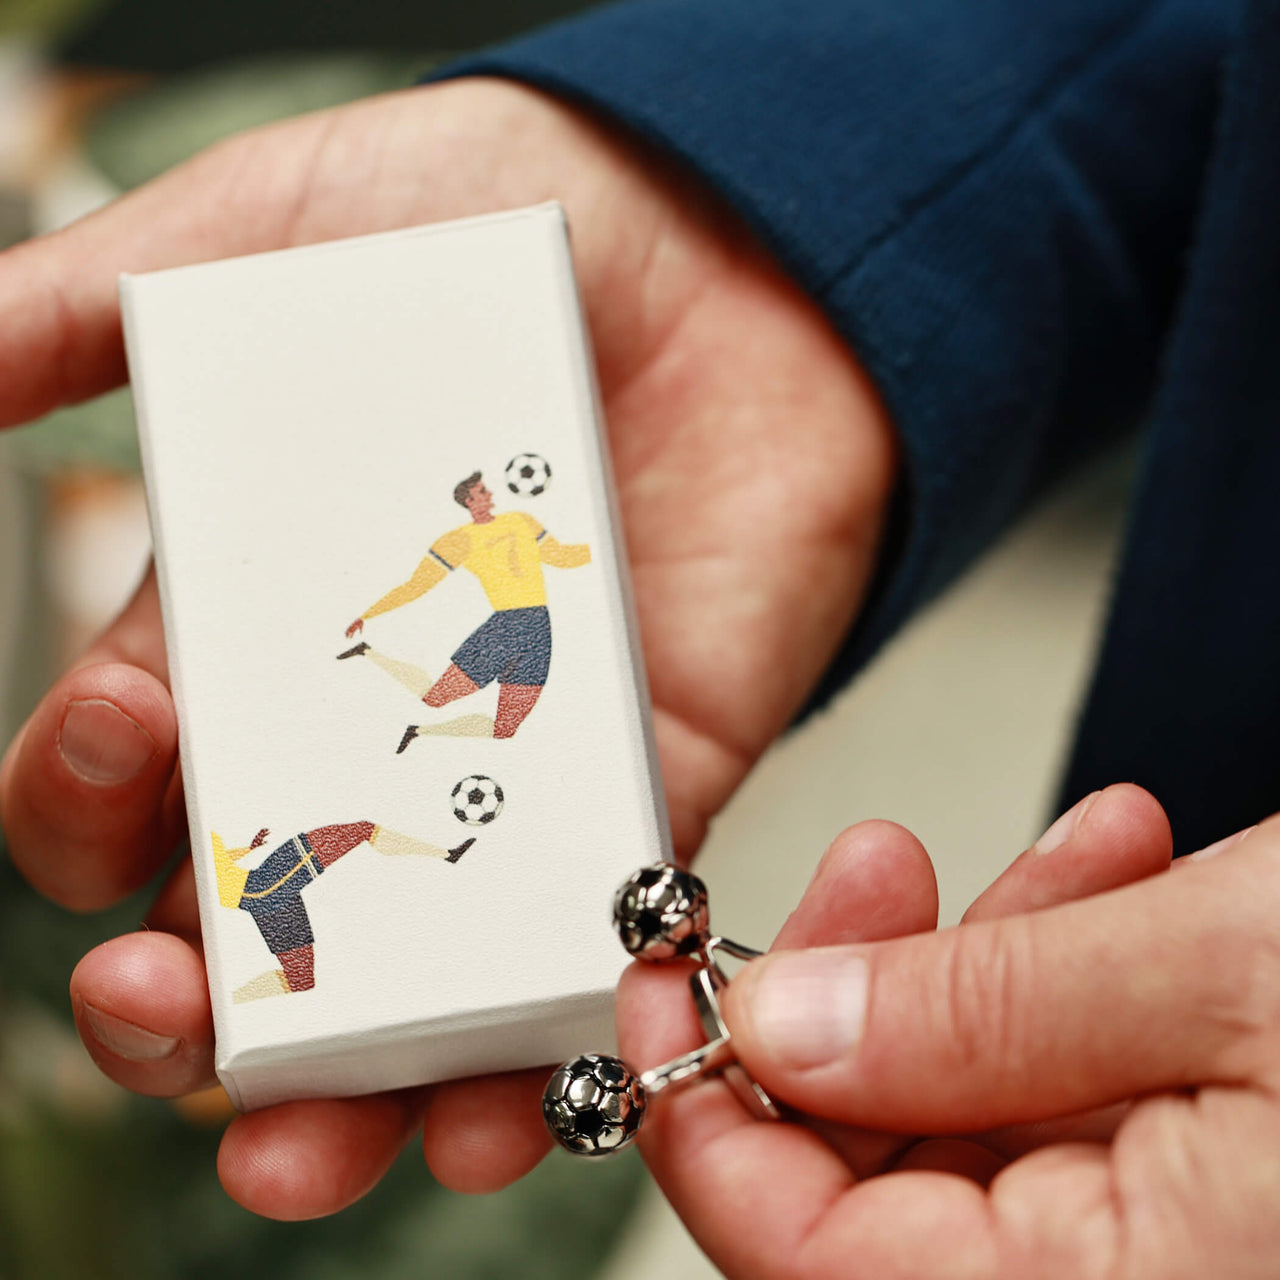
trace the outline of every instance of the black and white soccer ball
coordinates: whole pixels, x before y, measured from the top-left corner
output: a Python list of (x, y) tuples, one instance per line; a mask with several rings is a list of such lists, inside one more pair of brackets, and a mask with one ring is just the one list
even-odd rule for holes
[(536, 453), (523, 453), (517, 455), (510, 460), (505, 469), (505, 478), (509, 492), (522, 496), (537, 496), (544, 492), (551, 480), (551, 468), (546, 459)]
[(552, 1076), (543, 1093), (543, 1113), (548, 1129), (559, 1144), (574, 1154), (593, 1157), (612, 1154), (631, 1144), (640, 1128), (646, 1109), (645, 1089), (639, 1078), (618, 1058), (599, 1054), (585, 1054), (560, 1067)]
[(709, 939), (709, 910), (706, 886), (700, 878), (670, 863), (661, 862), (637, 871), (618, 890), (614, 899), (614, 924), (624, 948), (633, 956), (648, 961), (660, 961), (698, 952)]
[(482, 775), (471, 775), (459, 781), (453, 789), (451, 795), (454, 815), (461, 822), (474, 826), (487, 825), (497, 818), (503, 808), (504, 798), (501, 786), (492, 778)]

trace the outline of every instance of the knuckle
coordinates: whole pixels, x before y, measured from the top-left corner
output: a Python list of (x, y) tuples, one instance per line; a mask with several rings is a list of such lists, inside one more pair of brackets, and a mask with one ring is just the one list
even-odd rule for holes
[(954, 1061), (959, 1072), (972, 1072), (985, 1063), (999, 1062), (1006, 1071), (1026, 1060), (1024, 993), (1028, 974), (1032, 972), (1032, 935), (1016, 918), (986, 930), (973, 927), (957, 930), (947, 959), (942, 1023), (950, 1039)]
[(1208, 1020), (1231, 1040), (1275, 1037), (1280, 1030), (1280, 933), (1273, 924), (1280, 910), (1280, 843), (1261, 850), (1248, 868), (1248, 885), (1224, 884), (1219, 909), (1221, 925), (1201, 934), (1195, 966), (1201, 977), (1200, 1004)]
[[(1113, 1142), (1113, 1195), (1123, 1223), (1143, 1223), (1144, 1230), (1123, 1230), (1114, 1274), (1115, 1280), (1142, 1280), (1155, 1275), (1184, 1280), (1217, 1273), (1233, 1227), (1249, 1217), (1238, 1186), (1232, 1188), (1230, 1208), (1222, 1202), (1221, 1170), (1207, 1152), (1204, 1141), (1205, 1100), (1169, 1094), (1144, 1099), (1129, 1115)], [(1240, 1149), (1249, 1147), (1249, 1133), (1235, 1131), (1228, 1112), (1217, 1099), (1209, 1101), (1214, 1126)], [(1257, 1204), (1257, 1220), (1266, 1220), (1265, 1204)]]
[(1244, 935), (1232, 937), (1220, 951), (1205, 957), (1206, 966), (1212, 966), (1212, 976), (1204, 998), (1210, 1019), (1232, 1039), (1251, 1039), (1280, 1032), (1280, 940), (1249, 929)]

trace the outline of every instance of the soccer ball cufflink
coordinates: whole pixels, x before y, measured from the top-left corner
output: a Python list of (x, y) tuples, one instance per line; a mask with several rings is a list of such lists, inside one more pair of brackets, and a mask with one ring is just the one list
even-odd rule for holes
[(624, 947), (633, 957), (652, 963), (691, 956), (699, 965), (690, 978), (690, 988), (707, 1043), (650, 1071), (638, 1074), (615, 1056), (585, 1053), (556, 1070), (543, 1093), (543, 1115), (553, 1138), (571, 1153), (589, 1157), (611, 1154), (629, 1146), (639, 1132), (650, 1100), (660, 1092), (685, 1086), (710, 1075), (722, 1075), (752, 1112), (764, 1120), (781, 1118), (777, 1106), (736, 1060), (720, 1007), (720, 993), (729, 983), (716, 957), (721, 953), (748, 961), (761, 953), (710, 933), (706, 885), (696, 876), (664, 861), (638, 871), (619, 888), (614, 900), (614, 924)]

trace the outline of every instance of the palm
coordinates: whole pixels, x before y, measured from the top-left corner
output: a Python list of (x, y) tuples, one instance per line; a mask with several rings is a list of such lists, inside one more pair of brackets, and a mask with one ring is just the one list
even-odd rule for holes
[[(473, 81), (379, 98), (230, 140), (62, 234), (12, 250), (0, 265), (7, 283), (0, 309), (0, 421), (17, 422), (113, 386), (125, 377), (115, 276), (556, 199), (567, 208), (608, 418), (678, 852), (691, 857), (708, 820), (806, 695), (854, 613), (869, 571), (893, 459), (888, 427), (857, 367), (819, 316), (724, 215), (648, 160), (539, 94), (495, 82)], [(183, 830), (172, 712), (155, 591), (149, 583), (76, 671), (51, 692), (5, 760), (0, 795), (14, 856), (36, 886), (73, 907), (99, 907), (154, 875)], [(235, 1195), (263, 1211), (295, 1216), (336, 1208), (371, 1183), (423, 1109), (417, 1096), (346, 1104), (300, 1104), (237, 1120), (224, 1147), (223, 1172)], [(83, 962), (72, 985), (77, 1004), (107, 997), (124, 1019), (152, 1026), (163, 1008), (184, 1051), (157, 1062), (124, 1063), (86, 1033), (90, 1049), (113, 1078), (148, 1093), (177, 1093), (207, 1081), (212, 1053), (203, 970), (191, 947), (157, 932), (109, 942)], [(513, 1178), (541, 1153), (544, 1138), (529, 1128), (531, 1080), (497, 1080), (435, 1090), (427, 1123), (427, 1153), (445, 1180), (473, 1188)], [(129, 785), (108, 794), (69, 776), (56, 746), (68, 700), (109, 697), (139, 719), (157, 744), (156, 756)], [(168, 884), (152, 913), (152, 928), (193, 941), (198, 933), (189, 867)], [(304, 1164), (332, 1170), (281, 1190), (282, 1168)], [(263, 1159), (274, 1142), (276, 1171)]]

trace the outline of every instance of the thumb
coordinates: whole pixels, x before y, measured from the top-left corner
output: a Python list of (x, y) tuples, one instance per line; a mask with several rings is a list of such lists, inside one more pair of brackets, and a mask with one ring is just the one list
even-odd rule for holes
[(1280, 905), (1280, 819), (1251, 832), (1230, 855), (1090, 899), (1047, 911), (882, 943), (772, 954), (748, 966), (726, 991), (725, 1014), (739, 1059), (753, 1077), (778, 1099), (812, 1115), (850, 1124), (944, 1134), (1035, 1120), (1127, 1099), (1147, 1091), (1258, 1079), (1266, 1072), (1264, 1047), (1280, 1028), (1280, 958), (1274, 927)]

